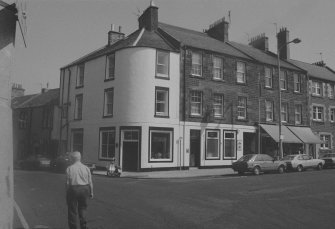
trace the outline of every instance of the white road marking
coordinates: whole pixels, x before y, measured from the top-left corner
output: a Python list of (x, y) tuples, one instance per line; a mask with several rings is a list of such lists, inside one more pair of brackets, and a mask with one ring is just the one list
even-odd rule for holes
[(14, 206), (17, 213), (17, 214), (22, 226), (23, 226), (24, 229), (30, 229), (30, 228), (27, 222), (24, 217), (20, 208), (17, 204), (15, 200), (14, 201)]

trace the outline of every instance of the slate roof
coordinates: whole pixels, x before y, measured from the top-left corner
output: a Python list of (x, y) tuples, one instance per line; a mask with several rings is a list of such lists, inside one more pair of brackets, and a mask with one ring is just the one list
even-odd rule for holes
[[(61, 68), (66, 68), (75, 65), (94, 59), (98, 57), (106, 55), (120, 49), (130, 47), (150, 47), (155, 48), (173, 51), (179, 51), (171, 44), (157, 31), (152, 31), (144, 30), (142, 34), (140, 28), (124, 39), (117, 42), (111, 45), (110, 46), (106, 45), (101, 48), (86, 55)], [(134, 45), (137, 40), (137, 43)]]
[[(251, 57), (259, 62), (271, 65), (276, 66), (278, 65), (277, 58), (276, 54), (273, 55), (273, 53), (263, 51), (253, 47), (249, 45), (237, 43), (232, 41), (227, 42), (232, 45), (234, 47), (238, 49)], [(281, 67), (298, 71), (301, 71), (301, 69), (300, 69), (295, 66), (291, 64), (286, 62), (287, 61), (280, 60)]]
[(331, 81), (335, 81), (335, 73), (327, 68), (328, 67), (323, 67), (296, 60), (294, 60), (290, 59), (289, 62), (307, 71), (309, 75), (313, 77)]
[(235, 48), (232, 47), (226, 43), (218, 40), (211, 37), (205, 33), (196, 31), (175, 26), (159, 22), (159, 28), (178, 41), (183, 45), (189, 46), (191, 47), (198, 48), (215, 52), (220, 53), (228, 54), (229, 55), (246, 59), (251, 59), (250, 57), (244, 54)]
[(12, 107), (13, 109), (26, 108), (38, 107), (53, 103), (57, 104), (59, 99), (59, 92), (60, 92), (59, 88), (55, 88), (57, 89), (50, 89), (47, 91), (43, 93), (29, 95), (18, 97), (13, 98), (12, 101)]

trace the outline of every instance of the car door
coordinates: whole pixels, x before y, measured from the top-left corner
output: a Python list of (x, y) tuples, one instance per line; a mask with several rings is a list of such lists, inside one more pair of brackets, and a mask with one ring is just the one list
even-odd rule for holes
[(312, 158), (308, 155), (302, 155), (303, 161), (304, 159), (304, 165), (305, 163), (304, 167), (306, 168), (309, 168), (313, 166), (313, 162)]
[(263, 162), (264, 170), (268, 171), (275, 170), (276, 170), (276, 165), (275, 161), (271, 156), (267, 155), (263, 155)]

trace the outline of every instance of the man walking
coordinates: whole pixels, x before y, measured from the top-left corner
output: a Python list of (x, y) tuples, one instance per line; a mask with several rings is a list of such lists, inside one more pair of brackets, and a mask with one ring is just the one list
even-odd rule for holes
[(77, 229), (77, 211), (79, 216), (80, 228), (83, 229), (87, 229), (87, 223), (85, 214), (87, 207), (87, 201), (88, 197), (93, 198), (93, 186), (91, 174), (90, 170), (88, 167), (81, 163), (81, 156), (80, 152), (76, 151), (71, 154), (71, 158), (74, 163), (66, 169), (66, 194), (68, 209), (68, 224), (70, 229)]

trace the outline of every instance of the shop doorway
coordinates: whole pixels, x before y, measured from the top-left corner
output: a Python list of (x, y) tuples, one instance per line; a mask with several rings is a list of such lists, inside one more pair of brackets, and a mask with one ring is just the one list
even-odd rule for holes
[(121, 143), (120, 152), (122, 156), (122, 170), (127, 171), (139, 171), (140, 169), (140, 140), (141, 138), (140, 133), (140, 129), (135, 128), (133, 129), (121, 129)]
[(243, 155), (248, 154), (252, 154), (257, 153), (256, 143), (257, 141), (256, 135), (257, 134), (253, 133), (244, 132), (243, 135)]
[(201, 131), (199, 130), (190, 130), (190, 162), (189, 166), (192, 167), (200, 167), (200, 161), (201, 143)]

